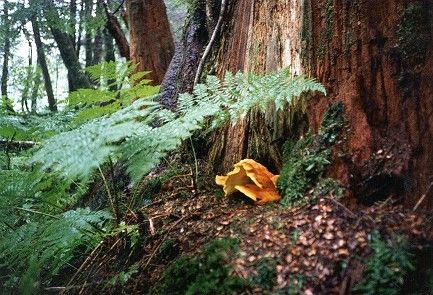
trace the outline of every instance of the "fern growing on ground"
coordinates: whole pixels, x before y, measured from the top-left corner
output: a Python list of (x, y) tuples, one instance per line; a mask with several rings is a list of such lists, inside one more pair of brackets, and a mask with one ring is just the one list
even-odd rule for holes
[(388, 240), (384, 240), (379, 233), (380, 232), (374, 231), (371, 236), (370, 246), (372, 250), (372, 255), (366, 262), (366, 268), (363, 280), (356, 285), (353, 291), (358, 294), (371, 295), (379, 294), (390, 295), (395, 295), (400, 294), (400, 290), (403, 284), (405, 275), (414, 268), (411, 261), (412, 259), (411, 255), (408, 250), (408, 244), (404, 237), (395, 235)]
[(7, 287), (16, 287), (19, 283), (24, 290), (31, 290), (37, 280), (44, 286), (69, 262), (77, 251), (85, 252), (97, 243), (105, 232), (105, 222), (112, 218), (104, 211), (93, 212), (88, 209), (80, 209), (64, 212), (85, 192), (87, 180), (109, 160), (124, 162), (133, 182), (137, 182), (169, 153), (177, 148), (196, 131), (204, 128), (209, 120), (213, 123), (209, 127), (214, 128), (228, 121), (234, 122), (245, 116), (250, 109), (256, 107), (264, 111), (273, 102), (280, 111), (285, 104), (293, 112), (304, 105), (305, 98), (298, 95), (306, 91), (324, 91), (323, 86), (313, 80), (301, 76), (293, 78), (287, 70), (263, 76), (248, 74), (227, 74), (223, 81), (209, 75), (205, 84), (197, 85), (192, 94), (182, 94), (179, 98), (179, 112), (175, 113), (161, 108), (150, 95), (159, 88), (148, 85), (148, 81), (142, 79), (145, 73), (127, 74), (127, 68), (123, 75), (116, 64), (107, 64), (87, 69), (93, 79), (102, 85), (99, 89), (78, 91), (70, 96), (66, 110), (51, 116), (0, 116), (0, 139), (42, 141), (26, 152), (21, 150), (5, 153), (0, 159), (9, 161), (8, 165), (1, 165), (0, 169), (0, 232), (3, 237), (0, 241), (0, 269), (8, 278)]
[[(58, 274), (62, 267), (70, 261), (77, 253), (85, 253), (93, 247), (101, 240), (105, 222), (112, 218), (106, 211), (99, 211), (95, 212), (88, 209), (77, 209), (53, 216), (50, 219), (39, 222), (26, 223), (4, 237), (0, 241), (0, 267), (9, 271), (6, 276), (8, 279), (4, 287), (15, 287), (18, 281), (24, 291), (35, 284), (28, 279), (36, 280), (40, 279), (42, 284), (46, 284), (49, 279)], [(20, 281), (26, 277), (27, 281)]]

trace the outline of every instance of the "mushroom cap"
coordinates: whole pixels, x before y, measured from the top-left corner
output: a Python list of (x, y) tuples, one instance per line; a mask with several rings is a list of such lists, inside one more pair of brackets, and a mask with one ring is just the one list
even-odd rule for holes
[(254, 201), (258, 204), (263, 204), (269, 202), (280, 200), (280, 196), (276, 188), (276, 182), (279, 175), (274, 175), (264, 166), (251, 159), (244, 159), (234, 165), (234, 169), (225, 176), (216, 176), (216, 183), (222, 186), (226, 197), (231, 196), (234, 192), (239, 191)]

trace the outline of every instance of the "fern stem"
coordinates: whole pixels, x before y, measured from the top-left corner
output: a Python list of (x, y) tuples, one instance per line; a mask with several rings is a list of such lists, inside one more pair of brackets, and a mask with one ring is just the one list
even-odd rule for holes
[(194, 160), (195, 168), (195, 175), (192, 176), (193, 182), (193, 188), (195, 191), (196, 194), (198, 191), (198, 185), (197, 187), (198, 179), (198, 163), (195, 150), (192, 139), (191, 137), (189, 138), (192, 150)]
[(120, 220), (119, 221), (118, 208), (115, 206), (112, 195), (110, 190), (106, 179), (104, 174), (101, 169), (99, 165), (98, 168), (98, 169), (101, 175), (105, 188), (106, 189), (111, 208), (116, 221), (116, 226), (118, 225)]
[(57, 217), (57, 216), (42, 212), (35, 210), (13, 206), (12, 208), (19, 210), (36, 214), (38, 214), (49, 217), (54, 219), (61, 220), (61, 218)]

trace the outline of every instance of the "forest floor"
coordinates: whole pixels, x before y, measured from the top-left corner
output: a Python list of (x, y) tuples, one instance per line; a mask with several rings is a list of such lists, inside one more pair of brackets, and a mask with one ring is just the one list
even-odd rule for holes
[[(204, 245), (217, 238), (231, 237), (239, 240), (239, 252), (228, 259), (232, 275), (257, 282), (245, 290), (244, 294), (350, 294), (354, 285), (362, 280), (366, 259), (372, 255), (371, 239), (375, 231), (380, 232), (383, 239), (401, 236), (407, 240), (411, 253), (422, 263), (426, 254), (424, 246), (433, 241), (433, 226), (428, 216), (406, 209), (390, 200), (368, 207), (349, 208), (344, 198), (338, 200), (331, 196), (323, 196), (306, 205), (290, 208), (286, 208), (276, 203), (258, 207), (241, 196), (230, 198), (218, 197), (220, 189), (211, 184), (212, 178), (207, 179), (209, 189), (201, 190), (195, 194), (191, 188), (191, 176), (179, 175), (170, 178), (163, 183), (158, 194), (138, 212), (129, 212), (126, 216), (124, 230), (102, 242), (84, 261), (80, 261), (74, 275), (70, 278), (64, 293), (79, 294), (154, 294), (166, 268), (181, 255), (195, 256), (202, 252)], [(419, 284), (427, 275), (425, 270), (420, 269), (405, 278), (405, 287), (423, 294), (424, 287)], [(127, 233), (134, 227), (138, 228), (138, 237)]]

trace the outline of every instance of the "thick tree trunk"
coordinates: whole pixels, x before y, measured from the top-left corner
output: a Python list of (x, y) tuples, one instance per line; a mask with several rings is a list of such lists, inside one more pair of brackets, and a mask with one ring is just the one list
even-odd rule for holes
[(136, 71), (150, 71), (150, 73), (146, 78), (152, 80), (153, 85), (161, 84), (174, 52), (174, 44), (166, 11), (165, 5), (163, 0), (126, 0), (131, 47), (131, 59), (133, 63), (137, 65)]
[(34, 36), (37, 52), (37, 60), (41, 70), (43, 76), (45, 88), (46, 92), (50, 111), (57, 111), (57, 106), (53, 91), (52, 84), (47, 64), (46, 60), (45, 53), (41, 39), (38, 21), (36, 15), (33, 15), (31, 18), (32, 27), (33, 27)]
[[(301, 65), (301, 40), (300, 36), (302, 15), (301, 6), (301, 1), (258, 1), (240, 0), (230, 7), (227, 26), (222, 38), (219, 50), (214, 52), (217, 73), (221, 78), (226, 71), (237, 72), (236, 71), (262, 73), (276, 70), (291, 65), (293, 73), (298, 74), (302, 72)], [(289, 129), (289, 119), (283, 116), (277, 117), (272, 107), (266, 116), (256, 111), (252, 111), (250, 116), (233, 127), (230, 123), (214, 134), (214, 143), (210, 151), (210, 159), (217, 171), (222, 172), (231, 169), (232, 165), (243, 158), (250, 157), (260, 161), (276, 172), (281, 168), (280, 144), (286, 138), (290, 137), (295, 131)], [(296, 114), (295, 122), (299, 121)], [(297, 130), (302, 128), (297, 126)]]
[[(290, 65), (295, 73), (305, 73), (318, 78), (328, 88), (329, 96), (313, 99), (307, 114), (311, 128), (317, 129), (324, 112), (331, 102), (339, 100), (343, 102), (347, 110), (348, 129), (344, 146), (340, 147), (346, 156), (338, 158), (329, 172), (347, 185), (350, 190), (364, 202), (385, 198), (391, 195), (408, 196), (407, 202), (412, 205), (430, 186), (433, 173), (433, 148), (430, 143), (433, 137), (433, 95), (432, 8), (431, 1), (415, 0), (382, 1), (378, 6), (376, 1), (312, 0), (258, 1), (240, 0), (231, 7), (231, 20), (223, 36), (219, 51), (215, 56), (218, 74), (222, 75), (226, 70), (264, 72)], [(211, 151), (211, 159), (225, 171), (238, 160), (245, 157), (254, 157), (278, 168), (280, 164), (278, 149), (273, 143), (288, 135), (275, 134), (275, 130), (285, 130), (284, 121), (273, 117), (271, 109), (266, 118), (254, 112), (244, 121), (234, 127), (228, 126), (216, 135), (215, 143)]]
[[(69, 91), (74, 91), (81, 88), (90, 88), (90, 82), (87, 76), (83, 71), (78, 59), (75, 49), (71, 41), (70, 37), (67, 33), (63, 32), (55, 26), (51, 25), (50, 28), (59, 50), (63, 61), (68, 71)], [(52, 0), (48, 2), (50, 10), (49, 16), (53, 18), (52, 21), (59, 21), (59, 17), (55, 6)]]
[[(380, 5), (373, 1), (322, 1), (314, 0), (312, 4), (312, 20), (311, 43), (314, 49), (311, 60), (306, 62), (310, 73), (326, 85), (329, 91), (329, 97), (319, 99), (312, 104), (308, 113), (311, 126), (317, 129), (321, 117), (329, 101), (342, 100), (347, 110), (347, 119), (350, 128), (344, 150), (346, 155), (329, 171), (350, 186), (355, 194), (360, 196), (365, 203), (375, 199), (383, 199), (390, 195), (403, 196), (413, 196), (406, 199), (407, 203), (414, 204), (422, 194), (427, 193), (433, 174), (433, 100), (433, 1), (410, 1), (406, 0), (382, 1)], [(428, 196), (423, 205), (433, 206), (432, 196)]]

